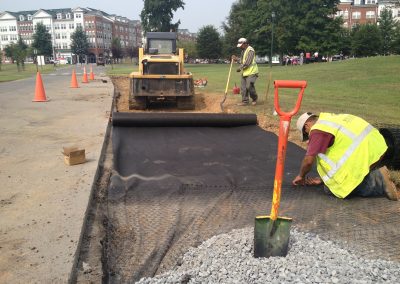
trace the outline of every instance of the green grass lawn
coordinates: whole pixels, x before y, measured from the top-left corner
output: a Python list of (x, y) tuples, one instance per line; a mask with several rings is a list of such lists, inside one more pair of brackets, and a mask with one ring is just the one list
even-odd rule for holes
[[(400, 125), (399, 117), (400, 107), (400, 56), (386, 56), (347, 60), (324, 63), (309, 64), (301, 66), (275, 66), (271, 68), (266, 64), (259, 65), (260, 73), (256, 86), (260, 99), (260, 104), (252, 108), (242, 108), (246, 112), (250, 111), (258, 113), (263, 112), (272, 113), (273, 107), (273, 80), (306, 80), (308, 84), (304, 95), (300, 112), (311, 111), (316, 113), (323, 112), (349, 113), (363, 117), (373, 124), (393, 124)], [(189, 64), (184, 67), (193, 74), (195, 79), (208, 78), (208, 85), (200, 92), (213, 93), (222, 98), (225, 88), (229, 71), (230, 64)], [(285, 110), (291, 110), (297, 98), (297, 90), (279, 89), (280, 107)], [(108, 69), (111, 75), (128, 75), (131, 71), (138, 71), (138, 66), (130, 64), (114, 65), (114, 70)], [(240, 74), (236, 72), (237, 65), (233, 64), (228, 94), (232, 96), (232, 89), (235, 83), (240, 86)], [(266, 90), (270, 82), (270, 88), (268, 94)]]
[[(16, 64), (1, 64), (0, 77), (0, 82), (4, 82), (17, 80), (26, 78), (34, 76), (36, 73), (36, 65), (31, 63), (27, 63), (29, 64), (25, 64), (25, 70), (18, 72)], [(47, 65), (38, 67), (39, 71), (44, 74), (47, 73), (54, 71), (54, 67), (52, 63)]]

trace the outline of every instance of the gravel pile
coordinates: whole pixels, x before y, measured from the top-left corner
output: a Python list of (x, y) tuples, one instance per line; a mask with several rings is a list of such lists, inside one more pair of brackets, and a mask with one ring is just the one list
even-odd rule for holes
[(300, 232), (295, 229), (291, 230), (289, 251), (287, 257), (253, 258), (253, 227), (238, 230), (234, 230), (230, 233), (216, 236), (202, 243), (199, 247), (190, 249), (184, 256), (180, 265), (173, 270), (153, 278), (142, 278), (138, 283), (342, 283), (400, 283), (400, 263), (381, 260), (371, 260), (358, 257), (347, 250), (340, 247), (332, 242), (322, 240), (316, 235)]

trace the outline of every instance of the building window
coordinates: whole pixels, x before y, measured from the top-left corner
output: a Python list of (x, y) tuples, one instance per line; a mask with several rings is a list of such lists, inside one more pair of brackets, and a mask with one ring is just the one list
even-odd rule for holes
[(352, 19), (360, 19), (361, 17), (361, 12), (352, 12)]
[(62, 19), (62, 14), (61, 13), (57, 13), (57, 19)]
[(74, 24), (72, 23), (69, 24), (69, 29), (74, 29)]
[(367, 11), (366, 14), (366, 18), (369, 19), (375, 18), (375, 11)]
[(20, 15), (19, 18), (20, 21), (24, 21), (25, 19), (23, 15)]
[(18, 36), (16, 35), (10, 35), (10, 40), (13, 41), (17, 41), (18, 40)]
[(58, 32), (56, 35), (55, 33), (55, 38), (58, 39), (60, 39), (60, 34)]
[(1, 32), (7, 32), (7, 27), (5, 26), (1, 26), (0, 29)]
[(71, 14), (69, 13), (66, 14), (66, 19), (71, 19)]
[(82, 14), (78, 13), (76, 15), (75, 13), (75, 18), (82, 18)]
[(66, 29), (66, 24), (64, 23), (62, 24), (61, 25), (61, 29)]
[(62, 39), (67, 39), (67, 34), (63, 33), (62, 34)]
[(16, 31), (16, 26), (9, 26), (9, 31)]
[(82, 24), (81, 23), (77, 23), (76, 26), (78, 27), (82, 27)]
[(366, 4), (376, 4), (376, 0), (366, 0)]
[(60, 28), (59, 24), (55, 24), (54, 27), (55, 30), (61, 29)]
[(32, 15), (28, 14), (27, 17), (27, 18), (30, 22), (32, 19)]
[(2, 35), (1, 37), (2, 41), (8, 41), (8, 35)]

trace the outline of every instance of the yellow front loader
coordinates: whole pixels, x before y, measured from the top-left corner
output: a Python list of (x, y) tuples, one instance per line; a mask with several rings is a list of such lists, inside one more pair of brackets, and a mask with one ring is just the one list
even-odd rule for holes
[(191, 110), (195, 108), (194, 87), (192, 74), (186, 71), (184, 67), (184, 49), (177, 49), (176, 45), (177, 35), (173, 32), (147, 32), (145, 47), (139, 49), (139, 68), (138, 72), (132, 72), (130, 75), (131, 80), (129, 101), (130, 109), (147, 109), (152, 102), (175, 101), (178, 109)]

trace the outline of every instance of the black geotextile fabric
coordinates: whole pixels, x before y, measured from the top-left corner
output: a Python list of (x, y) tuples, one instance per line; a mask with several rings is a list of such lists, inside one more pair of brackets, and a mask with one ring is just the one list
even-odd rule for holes
[[(175, 127), (170, 124), (178, 115), (161, 113), (148, 116), (149, 122), (143, 122), (152, 127), (144, 127), (142, 122), (136, 122), (146, 120), (145, 114), (123, 114), (123, 126), (117, 121), (119, 116), (114, 116), (112, 137), (114, 161), (114, 172), (111, 178), (108, 196), (108, 222), (105, 270), (107, 281), (111, 283), (125, 283), (164, 272), (179, 263), (182, 256), (188, 249), (217, 234), (226, 233), (233, 229), (254, 226), (254, 218), (258, 215), (269, 215), (272, 197), (277, 148), (277, 138), (275, 134), (263, 130), (254, 123), (246, 126), (233, 126), (241, 121), (240, 115), (228, 115), (223, 119), (233, 118), (227, 127), (214, 127), (209, 123), (192, 122), (192, 126)], [(297, 173), (304, 153), (303, 149), (289, 142), (287, 152), (279, 216), (294, 218), (294, 225), (302, 229), (320, 234), (322, 238), (348, 242), (358, 249), (362, 255), (400, 260), (397, 227), (400, 221), (398, 205), (383, 198), (356, 198), (341, 200), (324, 194), (320, 187), (295, 188), (291, 186), (291, 181)], [(209, 121), (222, 119), (212, 114)], [(203, 120), (207, 120), (207, 115), (201, 114)], [(180, 114), (182, 118), (192, 114)], [(130, 117), (133, 126), (129, 126)]]

